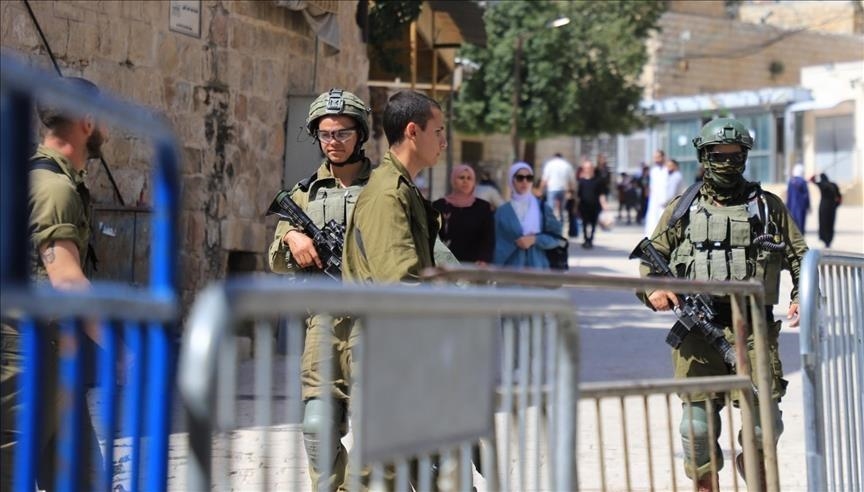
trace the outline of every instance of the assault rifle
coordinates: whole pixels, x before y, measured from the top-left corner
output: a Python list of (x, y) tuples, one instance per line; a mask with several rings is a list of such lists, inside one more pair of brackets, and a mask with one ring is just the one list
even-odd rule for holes
[[(705, 294), (677, 294), (679, 305), (673, 306), (673, 310), (678, 320), (666, 336), (666, 343), (674, 348), (678, 348), (686, 336), (694, 329), (703, 336), (716, 351), (720, 354), (727, 365), (734, 369), (736, 365), (736, 356), (734, 347), (725, 339), (723, 329), (713, 321), (717, 314), (713, 308), (711, 298)], [(648, 238), (643, 238), (630, 255), (629, 259), (638, 259), (650, 266), (653, 272), (669, 277), (676, 277), (669, 267), (667, 262), (656, 249)]]
[(275, 214), (289, 221), (294, 225), (299, 227), (305, 234), (311, 238), (323, 266), (321, 270), (324, 274), (337, 281), (342, 281), (342, 253), (345, 230), (344, 225), (338, 223), (331, 219), (321, 228), (317, 227), (314, 223), (290, 197), (288, 191), (282, 190), (275, 197), (268, 210), (266, 215)]

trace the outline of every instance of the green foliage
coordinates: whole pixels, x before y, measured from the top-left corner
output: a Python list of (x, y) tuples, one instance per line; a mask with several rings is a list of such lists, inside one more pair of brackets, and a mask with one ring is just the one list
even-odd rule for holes
[(418, 18), (421, 11), (422, 0), (378, 0), (370, 8), (368, 18), (370, 55), (375, 58), (383, 69), (389, 72), (398, 73), (404, 69), (398, 61), (398, 51), (392, 47), (390, 42), (398, 40), (404, 33), (407, 25)]
[[(491, 3), (485, 14), (487, 48), (464, 45), (459, 55), (480, 66), (463, 84), (455, 103), (455, 127), (470, 133), (508, 133), (510, 129), (514, 83), (514, 59), (517, 35), (523, 38), (523, 50), (520, 76), (522, 81), (519, 105), (519, 134), (529, 141), (556, 135), (595, 135), (599, 133), (626, 133), (639, 123), (638, 106), (642, 93), (638, 78), (647, 59), (645, 41), (657, 24), (665, 8), (664, 2), (646, 0), (624, 1), (584, 1), (562, 2), (540, 0)], [(572, 22), (560, 28), (546, 27), (550, 21), (566, 15)]]

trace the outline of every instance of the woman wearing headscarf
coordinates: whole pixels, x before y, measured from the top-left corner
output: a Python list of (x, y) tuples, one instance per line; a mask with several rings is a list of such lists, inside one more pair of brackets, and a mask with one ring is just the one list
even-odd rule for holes
[(517, 267), (549, 268), (549, 263), (544, 251), (559, 246), (559, 240), (548, 233), (560, 236), (562, 229), (561, 223), (556, 219), (550, 207), (538, 199), (532, 192), (534, 177), (533, 170), (527, 163), (517, 162), (511, 166), (508, 175), (508, 182), (511, 192), (511, 199), (495, 211), (495, 240), (494, 263), (498, 265)]
[(819, 220), (818, 233), (820, 240), (825, 243), (826, 248), (830, 248), (831, 243), (833, 240), (835, 230), (836, 210), (842, 201), (842, 196), (837, 185), (829, 180), (825, 173), (821, 173), (818, 178), (814, 175), (810, 180), (818, 186), (821, 195), (819, 207)]
[(491, 262), (494, 243), (494, 221), (492, 208), (489, 202), (475, 197), (476, 178), (474, 170), (470, 166), (462, 164), (455, 167), (450, 175), (452, 192), (448, 195), (435, 201), (432, 206), (441, 213), (442, 225), (439, 234), (441, 240), (460, 262), (473, 262), (483, 264)]
[(805, 222), (806, 216), (810, 208), (810, 201), (807, 183), (803, 177), (804, 172), (804, 168), (802, 164), (796, 164), (793, 168), (791, 177), (788, 183), (787, 192), (787, 206), (794, 221), (803, 235), (805, 231)]

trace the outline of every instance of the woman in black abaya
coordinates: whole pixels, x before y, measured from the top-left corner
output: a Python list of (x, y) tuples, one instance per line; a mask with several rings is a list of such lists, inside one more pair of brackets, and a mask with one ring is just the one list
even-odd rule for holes
[(825, 173), (821, 173), (818, 178), (814, 175), (810, 180), (816, 184), (820, 191), (821, 196), (819, 208), (819, 230), (818, 232), (820, 240), (824, 242), (829, 249), (834, 236), (836, 216), (836, 209), (840, 205), (842, 198), (838, 186), (834, 183), (830, 181)]

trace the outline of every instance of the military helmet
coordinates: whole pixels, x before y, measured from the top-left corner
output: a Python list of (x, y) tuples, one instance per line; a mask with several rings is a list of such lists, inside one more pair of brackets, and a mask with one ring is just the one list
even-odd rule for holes
[(740, 121), (730, 118), (718, 118), (709, 122), (702, 127), (699, 135), (693, 139), (693, 143), (701, 155), (701, 150), (710, 145), (725, 144), (738, 144), (742, 146), (746, 152), (752, 149), (754, 141), (748, 130)]
[(351, 92), (333, 88), (317, 97), (310, 106), (306, 122), (307, 132), (312, 136), (317, 129), (318, 121), (321, 117), (332, 115), (342, 115), (350, 117), (356, 121), (359, 126), (359, 146), (367, 140), (369, 133), (368, 115), (371, 113), (371, 109), (365, 105), (361, 99)]

